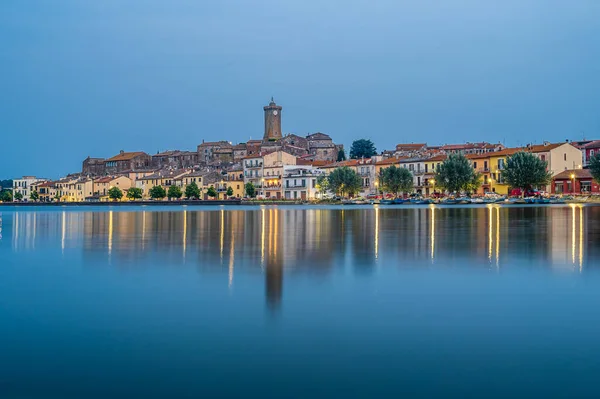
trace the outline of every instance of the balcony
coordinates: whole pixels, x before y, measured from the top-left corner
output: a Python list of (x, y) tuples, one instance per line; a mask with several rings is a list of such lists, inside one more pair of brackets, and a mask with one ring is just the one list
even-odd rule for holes
[(264, 185), (263, 189), (264, 188), (266, 190), (280, 190), (281, 188), (281, 184), (270, 184), (268, 185)]
[(286, 189), (294, 189), (305, 188), (308, 186), (305, 184), (298, 184), (294, 185), (290, 184), (285, 186)]
[(245, 167), (249, 169), (254, 168), (262, 168), (263, 164), (261, 161), (260, 163), (256, 164), (247, 163), (246, 162)]

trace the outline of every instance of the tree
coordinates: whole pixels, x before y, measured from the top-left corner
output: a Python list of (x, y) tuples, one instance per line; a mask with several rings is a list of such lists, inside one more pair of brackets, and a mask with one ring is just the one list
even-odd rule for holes
[(362, 180), (354, 170), (346, 166), (344, 167), (338, 168), (329, 174), (328, 179), (331, 190), (343, 196), (347, 195), (352, 195), (359, 191), (362, 185)]
[(57, 202), (60, 202), (61, 198), (60, 194), (57, 192), (54, 198)]
[(199, 199), (201, 195), (201, 191), (195, 182), (193, 182), (186, 186), (185, 193), (186, 198), (189, 199), (193, 198), (195, 199)]
[(436, 171), (435, 176), (436, 185), (446, 190), (451, 193), (456, 193), (463, 190), (467, 191), (470, 183), (473, 183), (475, 173), (467, 158), (461, 154), (451, 154), (439, 167)]
[(156, 199), (162, 199), (166, 197), (166, 192), (164, 188), (160, 185), (156, 186), (154, 186), (149, 190), (149, 194), (151, 198)]
[(255, 187), (252, 182), (248, 182), (247, 184), (246, 182), (245, 189), (246, 195), (251, 198), (254, 198), (256, 195), (256, 191)]
[(397, 197), (400, 192), (407, 193), (411, 192), (413, 189), (413, 174), (407, 169), (393, 165), (382, 170), (380, 182), (382, 189), (387, 192), (394, 193)]
[(471, 179), (467, 184), (465, 187), (465, 191), (469, 194), (477, 192), (477, 190), (481, 187), (482, 183), (482, 174), (474, 171)]
[(530, 189), (534, 186), (546, 185), (551, 181), (552, 175), (547, 170), (547, 163), (529, 152), (520, 151), (507, 158), (505, 169), (502, 172), (502, 177), (511, 187), (521, 189), (523, 197), (526, 191)]
[(208, 196), (213, 198), (217, 196), (218, 195), (217, 192), (213, 186), (211, 185), (207, 190), (207, 194)]
[(352, 144), (350, 151), (350, 158), (352, 159), (365, 158), (369, 158), (377, 154), (376, 149), (374, 144), (371, 140), (365, 139), (358, 139), (360, 140), (355, 140)]
[(173, 199), (174, 198), (178, 199), (182, 197), (183, 194), (180, 188), (180, 187), (173, 185), (169, 187), (167, 195), (169, 199)]
[(35, 190), (33, 190), (30, 194), (30, 200), (35, 202), (39, 200), (39, 193)]
[(598, 153), (590, 158), (589, 164), (589, 168), (593, 178), (596, 182), (600, 182), (600, 153)]
[(117, 201), (119, 200), (123, 197), (123, 193), (119, 187), (113, 187), (109, 189), (108, 193), (109, 199), (110, 197), (113, 201)]
[(229, 197), (233, 196), (234, 192), (233, 193), (233, 188), (230, 186), (227, 188), (226, 195)]
[(5, 202), (12, 202), (13, 198), (12, 193), (10, 190), (5, 190), (0, 193), (0, 201)]
[(321, 194), (321, 198), (323, 198), (324, 194), (328, 192), (330, 188), (329, 177), (325, 175), (321, 175), (317, 177), (316, 182), (316, 187), (320, 193)]
[(126, 196), (131, 200), (141, 199), (143, 196), (143, 192), (141, 188), (134, 187), (130, 187), (127, 191), (127, 192)]
[(342, 148), (338, 151), (337, 158), (337, 162), (344, 161), (346, 160), (346, 156), (345, 152), (343, 148)]
[(23, 199), (23, 195), (19, 192), (17, 191), (14, 195), (14, 199), (17, 201), (21, 201)]

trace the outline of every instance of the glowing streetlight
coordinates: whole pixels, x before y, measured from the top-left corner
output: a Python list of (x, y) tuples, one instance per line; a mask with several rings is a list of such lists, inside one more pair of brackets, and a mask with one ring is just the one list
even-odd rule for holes
[(570, 176), (572, 181), (572, 188), (571, 192), (574, 193), (575, 193), (575, 175), (573, 172)]

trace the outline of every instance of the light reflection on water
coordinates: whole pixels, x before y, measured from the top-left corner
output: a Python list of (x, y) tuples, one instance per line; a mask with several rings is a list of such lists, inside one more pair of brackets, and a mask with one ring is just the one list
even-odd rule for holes
[[(600, 207), (574, 205), (542, 207), (488, 207), (351, 207), (165, 208), (115, 208), (53, 209), (3, 208), (0, 214), (0, 323), (8, 327), (0, 333), (0, 350), (11, 367), (0, 366), (0, 394), (6, 384), (17, 394), (20, 386), (31, 377), (42, 379), (58, 349), (65, 360), (41, 386), (55, 388), (78, 375), (77, 353), (86, 352), (97, 375), (128, 375), (132, 385), (134, 369), (145, 382), (158, 369), (152, 358), (159, 355), (176, 364), (182, 374), (165, 374), (171, 381), (179, 378), (196, 393), (222, 385), (232, 369), (244, 369), (249, 381), (259, 379), (256, 362), (284, 381), (293, 373), (311, 373), (304, 366), (317, 360), (354, 377), (330, 375), (336, 385), (361, 375), (365, 386), (356, 388), (356, 395), (386, 386), (382, 375), (369, 374), (351, 359), (364, 357), (403, 370), (405, 393), (412, 397), (425, 375), (445, 382), (444, 389), (487, 379), (496, 372), (502, 381), (514, 379), (542, 364), (563, 364), (574, 352), (583, 357), (580, 364), (593, 371), (599, 350), (593, 342), (600, 331), (600, 323), (593, 315), (597, 304), (594, 271), (600, 251)], [(470, 370), (453, 382), (437, 356), (441, 353), (454, 360), (455, 370)], [(70, 397), (88, 396), (92, 381), (84, 379)], [(557, 342), (575, 331), (586, 347)], [(531, 364), (511, 373), (493, 368), (525, 361)], [(554, 276), (560, 281), (589, 278), (575, 288), (548, 280)], [(204, 371), (196, 387), (194, 372), (196, 367)], [(432, 385), (429, 396), (444, 394)], [(245, 393), (231, 384), (231, 395)], [(115, 394), (107, 387), (97, 397)], [(162, 392), (155, 386), (143, 396)], [(311, 377), (320, 381), (330, 370)], [(485, 362), (472, 353), (486, 353)], [(81, 347), (71, 348), (75, 340)]]

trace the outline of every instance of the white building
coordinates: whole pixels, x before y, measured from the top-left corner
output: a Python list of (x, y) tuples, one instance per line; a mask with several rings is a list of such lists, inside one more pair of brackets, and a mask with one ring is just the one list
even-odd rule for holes
[(285, 165), (283, 173), (283, 186), (284, 198), (287, 200), (301, 199), (302, 200), (310, 200), (320, 198), (320, 194), (317, 185), (317, 178), (325, 173), (322, 170), (309, 165)]
[(32, 192), (31, 186), (36, 183), (45, 181), (48, 179), (38, 178), (34, 177), (36, 176), (24, 176), (20, 179), (13, 179), (13, 200), (16, 201), (15, 197), (19, 192), (22, 196), (22, 201), (30, 201), (30, 196)]

